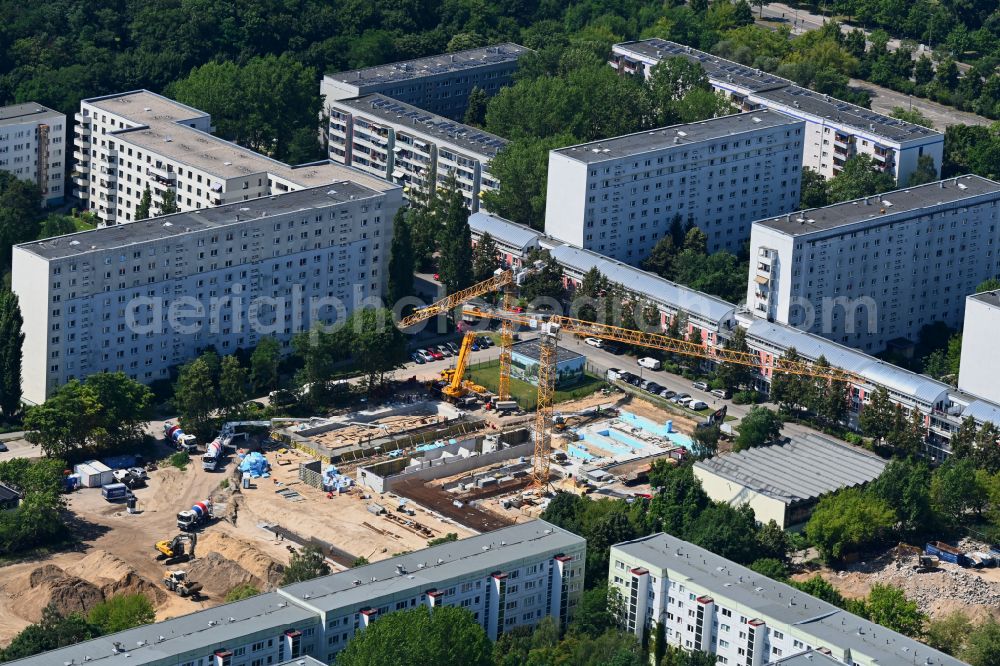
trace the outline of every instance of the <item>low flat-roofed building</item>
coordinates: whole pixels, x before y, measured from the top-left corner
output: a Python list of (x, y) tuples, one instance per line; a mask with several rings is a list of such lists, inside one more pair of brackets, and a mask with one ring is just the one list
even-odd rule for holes
[(609, 557), (609, 589), (621, 597), (623, 608), (619, 616), (620, 627), (642, 639), (656, 635), (658, 625), (663, 625), (665, 639), (671, 646), (716, 654), (719, 664), (761, 665), (812, 650), (834, 658), (836, 663), (857, 666), (879, 666), (913, 664), (928, 666), (964, 666), (963, 662), (904, 635), (864, 619), (783, 583), (778, 582), (693, 544), (663, 532), (611, 546)]
[(380, 94), (371, 95), (334, 101), (329, 104), (329, 156), (331, 160), (347, 165), (402, 186), (407, 196), (416, 195), (422, 200), (453, 176), (470, 210), (478, 211), (483, 193), (499, 188), (497, 181), (489, 172), (489, 163), (508, 142), (503, 138), (431, 113)]
[(766, 110), (732, 115), (595, 141), (551, 151), (549, 160), (545, 233), (555, 239), (637, 266), (669, 232), (675, 220), (698, 227), (706, 235), (708, 252), (727, 250), (735, 254), (745, 245), (753, 220), (794, 210), (799, 202), (804, 123), (782, 114)]
[(384, 64), (355, 70), (326, 74), (321, 82), (320, 90), (327, 108), (336, 101), (374, 93), (379, 93), (430, 112), (454, 119), (461, 119), (465, 113), (469, 95), (473, 88), (479, 88), (492, 96), (511, 81), (520, 57), (531, 50), (513, 43), (501, 43), (452, 53), (438, 54), (406, 61)]
[[(541, 346), (536, 338), (515, 343), (511, 349), (511, 376), (535, 385), (538, 383), (538, 369), (541, 358)], [(555, 385), (557, 389), (567, 387), (579, 382), (584, 377), (585, 371), (586, 359), (584, 355), (557, 345), (555, 351), (555, 368), (556, 372)]]
[(702, 65), (713, 89), (728, 95), (744, 112), (766, 107), (806, 122), (801, 164), (829, 178), (838, 174), (848, 159), (859, 154), (869, 155), (880, 169), (893, 175), (899, 185), (905, 185), (910, 175), (916, 170), (919, 158), (926, 155), (932, 158), (938, 174), (942, 166), (944, 137), (943, 133), (879, 113), (796, 85), (790, 80), (680, 44), (657, 38), (614, 44), (609, 64), (621, 73), (649, 76), (653, 67), (665, 58), (680, 57)]
[(0, 107), (0, 171), (11, 173), (20, 180), (27, 180), (35, 183), (41, 191), (42, 205), (57, 205), (63, 202), (65, 195), (65, 174), (69, 157), (67, 139), (67, 119), (65, 115), (35, 102), (28, 102)]
[(922, 327), (940, 321), (955, 329), (962, 324), (966, 297), (984, 280), (1000, 274), (1000, 256), (994, 248), (1000, 236), (1000, 183), (971, 174), (814, 209), (754, 221), (750, 243), (751, 264), (747, 292), (747, 307), (754, 316), (814, 332), (838, 342), (872, 353), (882, 352), (889, 342), (902, 337), (916, 343)]
[(695, 462), (694, 473), (711, 499), (736, 505), (748, 503), (754, 511), (757, 521), (765, 524), (772, 520), (784, 529), (800, 526), (808, 520), (815, 505), (822, 496), (840, 489), (864, 485), (878, 477), (885, 468), (887, 461), (863, 449), (839, 442), (820, 435), (808, 435), (793, 438), (790, 442), (719, 455)]

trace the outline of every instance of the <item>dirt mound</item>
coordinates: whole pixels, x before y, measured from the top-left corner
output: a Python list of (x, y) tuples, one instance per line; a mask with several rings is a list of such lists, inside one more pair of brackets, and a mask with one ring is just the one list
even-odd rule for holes
[(127, 594), (144, 594), (156, 607), (167, 600), (167, 594), (153, 582), (139, 575), (133, 567), (121, 559), (106, 551), (98, 549), (88, 554), (85, 558), (66, 568), (68, 574), (88, 579), (100, 588), (105, 597)]
[(104, 600), (104, 594), (96, 585), (81, 578), (68, 574), (58, 566), (48, 564), (36, 568), (25, 574), (12, 577), (4, 587), (4, 591), (16, 604), (17, 614), (32, 622), (41, 620), (43, 609), (52, 602), (61, 614), (77, 612), (86, 613), (95, 605)]
[(240, 585), (249, 584), (259, 589), (265, 588), (266, 584), (237, 563), (216, 552), (211, 552), (204, 557), (200, 557), (186, 567), (189, 579), (203, 584), (206, 588), (221, 595)]
[(249, 542), (229, 535), (223, 532), (214, 531), (206, 534), (199, 540), (196, 553), (200, 557), (216, 554), (233, 562), (261, 583), (260, 590), (270, 589), (277, 585), (284, 570), (284, 566), (276, 562), (269, 556)]

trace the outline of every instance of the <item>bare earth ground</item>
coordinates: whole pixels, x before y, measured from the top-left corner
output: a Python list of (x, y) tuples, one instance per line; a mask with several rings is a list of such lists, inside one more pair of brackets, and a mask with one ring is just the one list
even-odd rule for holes
[[(374, 516), (364, 508), (372, 500), (395, 510), (395, 500), (386, 497), (363, 500), (357, 492), (329, 499), (322, 492), (297, 481), (298, 464), (311, 459), (295, 450), (280, 456), (291, 464), (277, 466), (278, 454), (268, 453), (274, 469), (273, 479), (257, 479), (254, 488), (236, 493), (220, 489), (220, 483), (229, 477), (236, 464), (231, 461), (222, 473), (203, 472), (196, 456), (185, 472), (169, 466), (151, 472), (147, 488), (138, 489), (139, 513), (130, 516), (123, 505), (105, 502), (98, 489), (83, 489), (66, 497), (81, 541), (73, 550), (28, 559), (0, 567), (0, 644), (4, 644), (25, 626), (40, 619), (43, 607), (51, 601), (63, 610), (85, 612), (109, 595), (127, 592), (142, 592), (152, 600), (160, 620), (221, 604), (227, 591), (244, 582), (264, 590), (274, 588), (290, 558), (290, 545), (259, 526), (264, 523), (277, 524), (305, 537), (315, 537), (372, 560), (384, 559), (396, 553), (425, 547), (429, 537), (414, 534), (382, 517)], [(200, 602), (178, 597), (163, 588), (162, 579), (167, 567), (155, 560), (154, 542), (177, 535), (176, 513), (212, 495), (223, 517), (199, 532), (195, 560), (168, 568), (186, 569), (191, 579), (203, 583), (205, 596)], [(431, 528), (436, 537), (455, 531), (462, 538), (471, 532), (417, 509), (415, 520)], [(300, 493), (306, 501), (291, 502), (274, 493), (283, 483)], [(378, 527), (379, 532), (362, 526), (363, 521)]]

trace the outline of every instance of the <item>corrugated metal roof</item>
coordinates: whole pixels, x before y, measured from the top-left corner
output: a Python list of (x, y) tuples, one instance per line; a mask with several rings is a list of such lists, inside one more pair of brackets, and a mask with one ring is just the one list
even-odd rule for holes
[(874, 383), (896, 392), (916, 398), (920, 402), (932, 405), (943, 397), (950, 390), (948, 385), (926, 376), (911, 372), (880, 360), (856, 350), (838, 344), (819, 336), (784, 325), (772, 323), (761, 319), (754, 319), (748, 328), (748, 337), (759, 339), (783, 350), (794, 347), (799, 354), (809, 360), (814, 361), (823, 356), (834, 366), (850, 371)]
[(734, 316), (735, 306), (719, 298), (682, 286), (649, 273), (593, 252), (562, 244), (550, 250), (551, 255), (561, 264), (569, 267), (582, 274), (595, 267), (609, 280), (659, 303), (712, 322), (718, 327)]
[(992, 422), (1000, 427), (1000, 406), (978, 398), (970, 403), (962, 412), (961, 417), (966, 418), (970, 416), (981, 422)]
[(857, 486), (871, 481), (879, 476), (887, 465), (886, 461), (862, 449), (816, 435), (812, 435), (799, 439), (793, 439), (790, 443), (750, 449), (742, 452), (721, 455), (695, 463), (695, 468), (706, 471), (741, 485), (748, 489), (781, 501), (787, 504), (812, 499), (841, 488)]
[(514, 247), (525, 248), (536, 244), (541, 234), (526, 226), (496, 216), (481, 212), (475, 212), (468, 219), (472, 233), (481, 234), (487, 232), (498, 241)]

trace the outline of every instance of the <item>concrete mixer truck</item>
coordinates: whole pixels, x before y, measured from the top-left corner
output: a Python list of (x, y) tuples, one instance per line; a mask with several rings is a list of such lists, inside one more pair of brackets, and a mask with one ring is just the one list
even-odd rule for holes
[(173, 446), (179, 451), (185, 451), (189, 453), (193, 453), (197, 451), (197, 443), (194, 435), (186, 434), (179, 425), (171, 422), (164, 423), (164, 436), (168, 443)]
[(206, 523), (214, 516), (212, 512), (213, 506), (211, 500), (207, 499), (195, 503), (190, 510), (181, 511), (177, 515), (177, 527), (183, 532), (194, 531), (197, 527)]
[(205, 452), (202, 457), (203, 470), (208, 471), (216, 471), (222, 462), (223, 452), (222, 440), (217, 438), (206, 446)]

